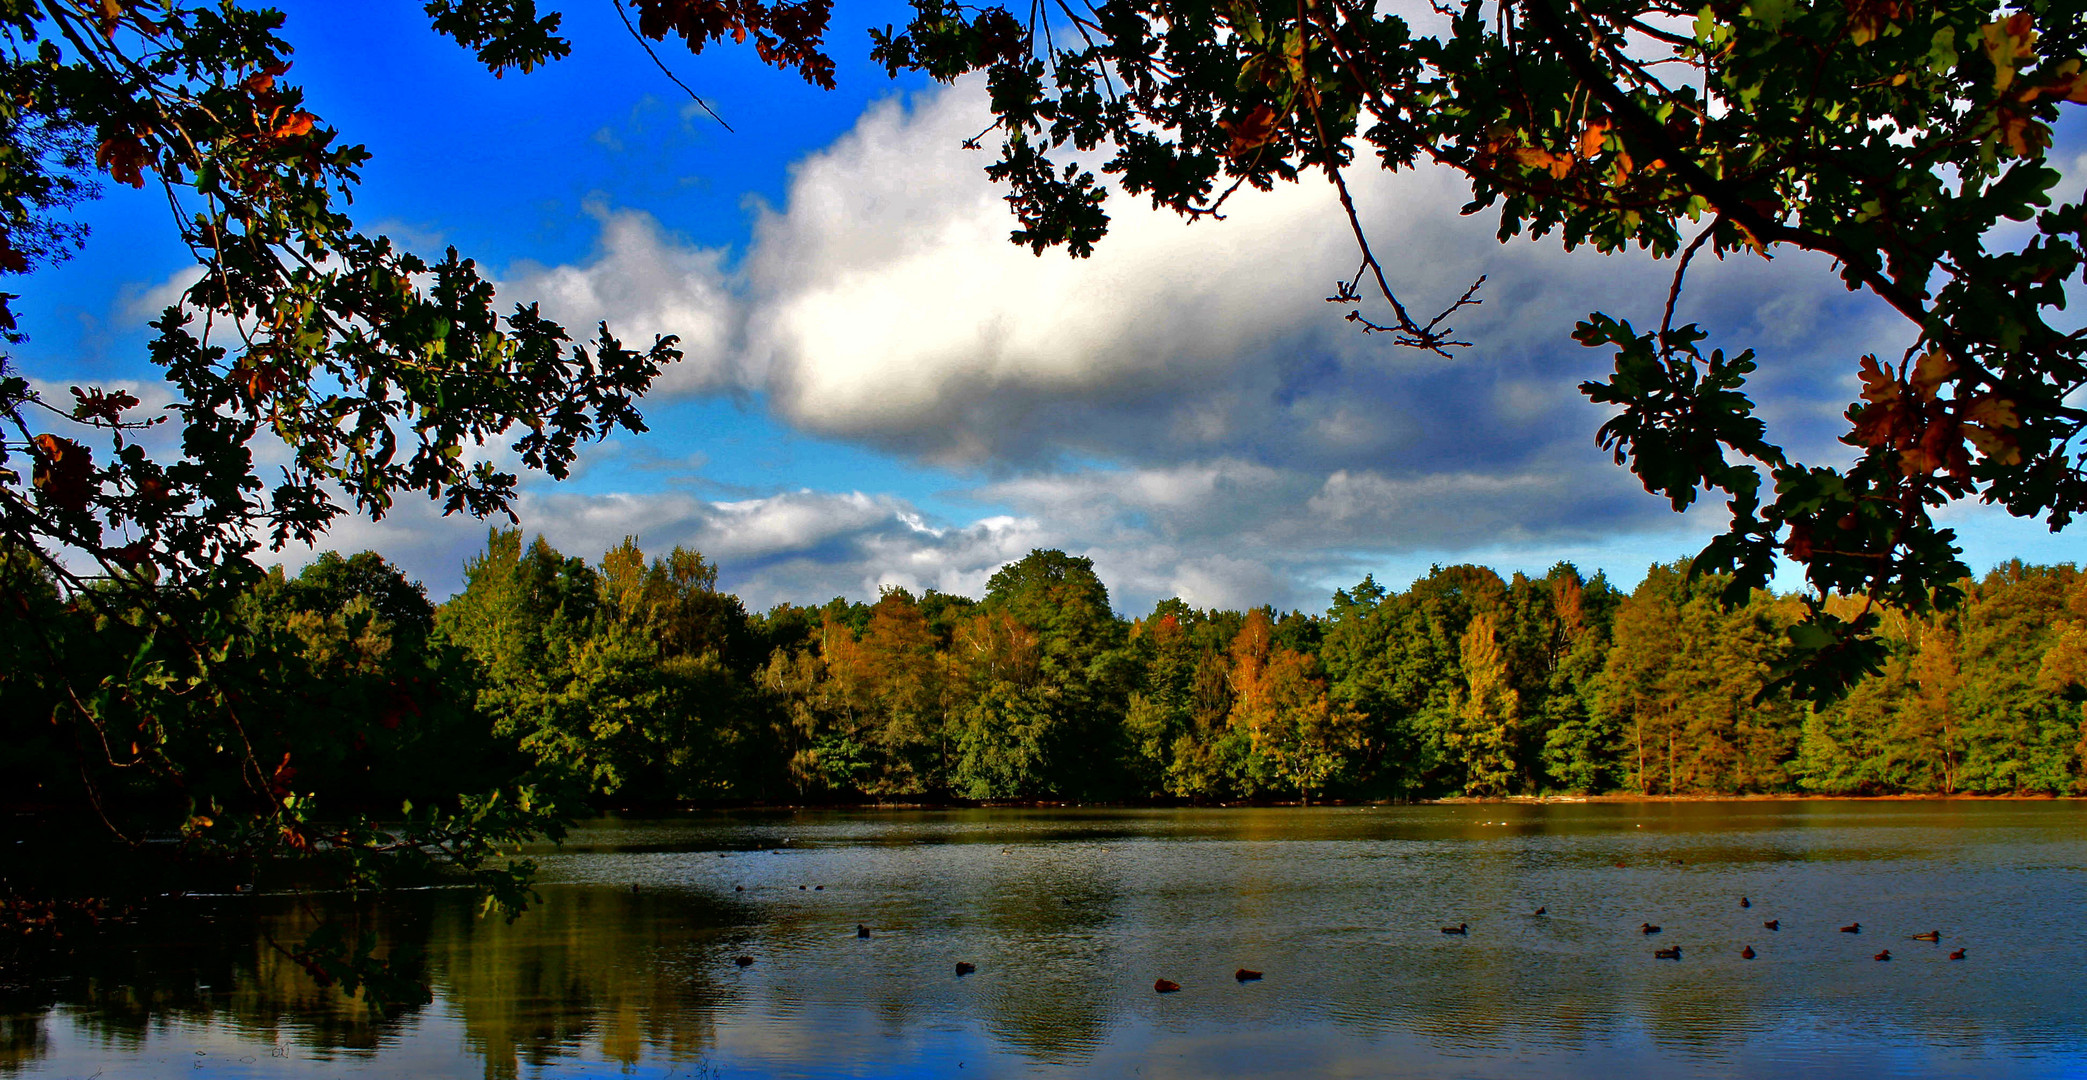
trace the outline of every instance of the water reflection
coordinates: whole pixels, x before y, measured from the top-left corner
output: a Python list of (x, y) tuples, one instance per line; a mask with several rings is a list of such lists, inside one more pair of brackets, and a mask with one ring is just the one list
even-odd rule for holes
[[(515, 925), (479, 919), (466, 894), (441, 889), (400, 895), (361, 912), (390, 944), (422, 951), (435, 1004), (381, 1015), (318, 987), (265, 943), (298, 939), (312, 915), (283, 898), (203, 898), (81, 961), (67, 980), (17, 990), (0, 1012), (0, 1074), (161, 1076), (167, 1063), (222, 1076), (370, 1068), (389, 1074), (519, 1077), (601, 1070), (652, 1075), (1010, 1075), (1074, 1067), (1148, 1075), (1654, 1075), (1688, 1066), (1734, 1075), (2068, 1075), (2087, 1069), (2087, 1006), (2075, 991), (2087, 969), (2087, 808), (2079, 803), (1765, 803), (1214, 810), (1210, 811), (837, 813), (597, 822), (545, 853), (545, 903)], [(1676, 945), (1683, 961), (1654, 961), (1652, 948)], [(1181, 993), (1154, 995), (1156, 977), (1181, 982)], [(1242, 965), (1267, 972), (1257, 983), (1230, 978)], [(1939, 927), (1940, 944), (1909, 940)]]

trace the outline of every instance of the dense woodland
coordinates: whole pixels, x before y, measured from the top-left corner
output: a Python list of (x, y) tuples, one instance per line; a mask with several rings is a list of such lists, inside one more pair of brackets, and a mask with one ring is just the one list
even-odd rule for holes
[[(438, 606), (376, 554), (326, 555), (292, 578), (277, 570), (234, 613), (267, 675), (224, 696), (248, 712), (256, 757), (276, 767), (270, 783), (327, 810), (384, 813), (404, 803), (493, 788), (520, 779), (595, 804), (996, 800), (1326, 800), (1567, 793), (2070, 793), (2086, 791), (2087, 580), (2071, 566), (2006, 565), (1971, 583), (1954, 609), (1922, 618), (1885, 613), (1885, 668), (1838, 701), (1811, 705), (1772, 688), (1775, 661), (1805, 605), (1767, 592), (1727, 609), (1717, 577), (1688, 578), (1685, 564), (1655, 566), (1629, 595), (1562, 563), (1540, 579), (1464, 565), (1441, 568), (1395, 592), (1370, 579), (1336, 593), (1327, 613), (1204, 611), (1172, 599), (1133, 619), (1117, 615), (1089, 560), (1041, 550), (997, 572), (982, 599), (890, 589), (873, 603), (840, 600), (752, 613), (717, 585), (717, 568), (685, 548), (651, 560), (631, 540), (591, 562), (497, 529), (467, 568), (465, 589)], [(51, 742), (53, 701), (6, 709), (1, 787), (62, 805), (77, 789), (75, 754)], [(121, 640), (17, 562), (9, 591), (64, 650), (92, 650)], [(140, 716), (142, 743), (162, 732), (217, 729)], [(186, 798), (208, 803), (208, 770), (191, 770)], [(102, 799), (124, 797), (121, 775), (101, 781)], [(38, 684), (15, 677), (11, 699)]]

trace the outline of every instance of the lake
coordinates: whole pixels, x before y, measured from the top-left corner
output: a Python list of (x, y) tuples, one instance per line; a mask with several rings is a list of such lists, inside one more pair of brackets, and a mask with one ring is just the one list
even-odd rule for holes
[(287, 897), (191, 897), (193, 930), (93, 959), (0, 1017), (0, 1073), (8, 1076), (851, 1077), (1138, 1076), (1514, 1077), (1577, 1076), (2059, 1077), (2087, 1075), (2087, 802), (2035, 801), (1575, 803), (1192, 810), (993, 810), (758, 813), (589, 822), (541, 854), (543, 903), (515, 924), (478, 918), (466, 892), (436, 889), (394, 896), (369, 912), (388, 941), (424, 949), (433, 1004), (378, 1016), (317, 987), (264, 943), (296, 939), (306, 915)]

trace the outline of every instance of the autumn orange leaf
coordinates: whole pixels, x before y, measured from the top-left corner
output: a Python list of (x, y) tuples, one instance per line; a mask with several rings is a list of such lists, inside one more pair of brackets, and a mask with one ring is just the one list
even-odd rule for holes
[(2027, 12), (2020, 12), (2004, 20), (1981, 26), (1982, 47), (1995, 68), (1994, 87), (1995, 91), (2005, 91), (2014, 81), (2018, 61), (2033, 58), (2036, 34), (2032, 27), (2032, 16)]
[(1238, 122), (1220, 121), (1218, 126), (1232, 137), (1227, 151), (1228, 155), (1237, 158), (1272, 141), (1277, 119), (1274, 109), (1265, 103), (1258, 106)]
[(40, 434), (33, 440), (36, 460), (32, 483), (52, 503), (64, 509), (75, 512), (84, 511), (93, 492), (91, 449), (72, 440), (51, 434)]
[(1562, 180), (1568, 175), (1576, 159), (1572, 153), (1554, 153), (1541, 148), (1517, 148), (1513, 153), (1516, 160), (1527, 167), (1546, 170), (1553, 179)]
[(1609, 123), (1603, 120), (1597, 120), (1590, 123), (1580, 137), (1577, 150), (1582, 158), (1591, 158), (1601, 151), (1607, 133), (1610, 128)]
[(309, 133), (312, 129), (316, 118), (312, 114), (302, 111), (297, 111), (280, 121), (271, 132), (272, 136), (279, 139), (304, 135)]
[(1892, 374), (1882, 368), (1874, 355), (1864, 355), (1858, 363), (1858, 375), (1864, 387), (1861, 395), (1864, 400), (1876, 403), (1891, 401), (1898, 396), (1897, 381)]
[(150, 162), (150, 155), (143, 143), (134, 135), (124, 135), (105, 140), (99, 144), (96, 156), (97, 166), (105, 169), (117, 181), (138, 188), (145, 186), (142, 171)]
[(1957, 371), (1957, 365), (1945, 354), (1939, 350), (1932, 350), (1919, 359), (1909, 385), (1926, 400), (1933, 401), (1941, 384)]
[(1993, 430), (2013, 429), (2020, 426), (2015, 404), (2008, 400), (1988, 395), (1975, 400), (1965, 412), (1965, 420)]

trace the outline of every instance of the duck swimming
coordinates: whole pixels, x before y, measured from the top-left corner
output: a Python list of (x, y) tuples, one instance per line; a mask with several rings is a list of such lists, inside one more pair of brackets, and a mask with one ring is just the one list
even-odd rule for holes
[(1779, 931), (1779, 919), (1777, 920), (1768, 920), (1763, 923), (1764, 928), (1771, 931)]
[(1740, 954), (1742, 958), (1750, 960), (1756, 957), (1756, 953), (1750, 945), (1743, 948)]
[(1840, 932), (1844, 933), (1859, 934), (1861, 931), (1860, 923), (1856, 922), (1840, 928)]
[(1879, 952), (1874, 958), (1877, 961), (1890, 961), (1892, 958), (1888, 949)]
[(1932, 930), (1925, 933), (1912, 935), (1912, 940), (1928, 942), (1938, 942), (1940, 937), (1939, 932)]
[(1455, 927), (1441, 927), (1441, 933), (1452, 935), (1467, 935), (1468, 931), (1467, 924), (1460, 923)]
[(1648, 923), (1641, 924), (1641, 932), (1646, 935), (1656, 934), (1662, 932), (1662, 927)]
[(1669, 948), (1656, 949), (1654, 953), (1655, 958), (1677, 960), (1681, 959), (1681, 947), (1677, 945)]

